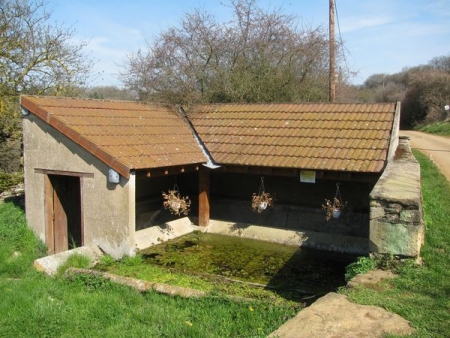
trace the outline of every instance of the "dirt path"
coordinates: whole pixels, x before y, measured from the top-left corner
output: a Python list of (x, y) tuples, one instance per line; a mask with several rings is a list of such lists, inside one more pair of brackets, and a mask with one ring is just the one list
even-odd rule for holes
[(406, 136), (410, 137), (411, 147), (419, 150), (428, 156), (438, 167), (450, 183), (450, 137), (439, 136), (415, 131), (401, 131), (400, 134), (402, 136)]

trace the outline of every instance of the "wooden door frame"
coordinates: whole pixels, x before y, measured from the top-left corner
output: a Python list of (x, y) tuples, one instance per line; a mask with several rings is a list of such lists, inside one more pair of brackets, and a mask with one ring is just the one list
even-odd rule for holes
[(45, 210), (44, 208), (45, 214), (44, 216), (45, 220), (45, 243), (47, 246), (47, 254), (51, 254), (55, 253), (54, 240), (53, 212), (53, 187), (49, 177), (49, 175), (44, 175), (45, 184), (44, 193), (44, 200)]
[(79, 178), (80, 208), (80, 223), (81, 241), (81, 245), (84, 245), (84, 224), (83, 185), (83, 178), (86, 177), (92, 178), (95, 176), (90, 173), (86, 173), (62, 171), (35, 169), (35, 173), (40, 173), (44, 174), (44, 200), (45, 234), (45, 239), (48, 250), (48, 254), (52, 254), (55, 253), (54, 237), (53, 204), (53, 198), (54, 188), (50, 179), (50, 175), (70, 176)]

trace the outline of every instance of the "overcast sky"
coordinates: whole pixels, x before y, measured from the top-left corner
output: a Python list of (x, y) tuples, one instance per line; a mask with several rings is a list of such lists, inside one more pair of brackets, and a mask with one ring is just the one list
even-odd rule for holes
[[(336, 0), (337, 15), (336, 26), (336, 38), (339, 38), (339, 29), (347, 51), (347, 63), (350, 68), (359, 74), (350, 80), (355, 84), (362, 84), (369, 75), (377, 73), (396, 73), (407, 67), (428, 63), (433, 57), (450, 55), (450, 0)], [(203, 9), (213, 14), (220, 21), (226, 21), (231, 11), (220, 4), (226, 0), (78, 0), (48, 0), (47, 8), (53, 10), (52, 19), (65, 26), (74, 28), (77, 32), (75, 38), (91, 40), (86, 50), (97, 62), (94, 73), (101, 73), (90, 84), (91, 86), (114, 85), (121, 86), (117, 75), (128, 54), (144, 47), (146, 39), (150, 40), (168, 27), (177, 26), (184, 14), (196, 8)], [(298, 17), (299, 24), (328, 27), (329, 0), (257, 0), (260, 7), (268, 10), (282, 8), (284, 12)]]

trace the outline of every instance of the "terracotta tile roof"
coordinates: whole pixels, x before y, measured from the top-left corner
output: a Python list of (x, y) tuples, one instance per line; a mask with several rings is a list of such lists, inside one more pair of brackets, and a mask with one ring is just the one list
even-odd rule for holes
[(22, 107), (39, 117), (126, 177), (129, 177), (129, 171), (135, 169), (143, 169), (201, 163), (207, 161), (187, 123), (172, 109), (167, 107), (130, 102), (64, 98), (24, 96), (20, 98)]
[(188, 116), (215, 162), (221, 164), (277, 167), (376, 173), (382, 171), (387, 159), (390, 141), (397, 105), (393, 103), (383, 104), (325, 104), (227, 104), (194, 106), (188, 112)]

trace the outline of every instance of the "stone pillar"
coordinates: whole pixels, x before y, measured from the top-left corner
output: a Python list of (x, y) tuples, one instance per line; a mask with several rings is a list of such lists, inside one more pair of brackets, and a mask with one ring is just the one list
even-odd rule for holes
[(370, 223), (369, 252), (385, 253), (413, 257), (419, 257), (421, 247), (424, 241), (424, 232), (421, 185), (420, 166), (412, 154), (409, 143), (409, 138), (401, 138), (396, 154), (393, 160), (389, 162), (385, 170), (370, 195)]

